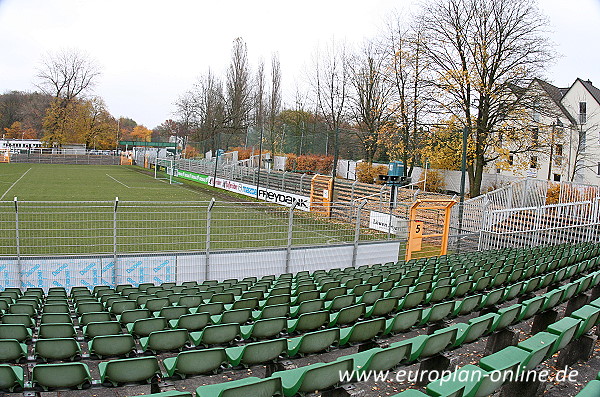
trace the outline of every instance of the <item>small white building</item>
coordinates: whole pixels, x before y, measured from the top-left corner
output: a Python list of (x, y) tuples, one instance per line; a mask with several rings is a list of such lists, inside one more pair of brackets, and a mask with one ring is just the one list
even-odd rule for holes
[(11, 153), (15, 154), (24, 151), (28, 151), (33, 149), (37, 149), (42, 147), (42, 143), (40, 140), (32, 139), (6, 139), (2, 138), (0, 141), (0, 150), (4, 150), (9, 149)]

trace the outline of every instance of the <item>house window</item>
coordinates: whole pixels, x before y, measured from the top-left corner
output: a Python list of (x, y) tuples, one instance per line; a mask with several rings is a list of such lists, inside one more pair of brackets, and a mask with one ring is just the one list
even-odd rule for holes
[(559, 174), (553, 174), (553, 180), (556, 182), (560, 182), (561, 178), (561, 175)]
[(508, 163), (511, 167), (514, 163), (514, 155), (512, 154), (510, 154), (508, 159)]
[(538, 165), (538, 160), (537, 156), (531, 156), (530, 161), (530, 168), (532, 169), (536, 169)]
[(563, 154), (563, 145), (561, 144), (557, 144), (555, 148), (555, 152), (557, 156), (562, 156)]
[(531, 133), (532, 131), (532, 141), (533, 145), (537, 145), (538, 143), (539, 134), (539, 130), (536, 126), (536, 128), (532, 128)]
[(580, 102), (579, 105), (579, 123), (581, 124), (585, 124), (587, 120), (587, 115), (586, 102)]

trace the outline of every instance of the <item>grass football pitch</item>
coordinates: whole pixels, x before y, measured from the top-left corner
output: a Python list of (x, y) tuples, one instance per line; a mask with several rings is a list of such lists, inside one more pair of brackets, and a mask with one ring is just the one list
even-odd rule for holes
[[(214, 196), (219, 201), (211, 213), (211, 250), (275, 247), (288, 245), (288, 208), (276, 205), (261, 203), (189, 181), (171, 185), (167, 181), (154, 178), (151, 172), (135, 167), (117, 166), (39, 164), (11, 163), (0, 165), (0, 255), (16, 255), (16, 241), (19, 236), (20, 255), (100, 254), (114, 252), (115, 233), (119, 253), (204, 250), (206, 246), (207, 216), (207, 204)], [(315, 245), (332, 244), (354, 241), (354, 225), (337, 220), (324, 218), (314, 214), (297, 211), (294, 220), (292, 245)], [(361, 240), (386, 238), (384, 234), (366, 230), (361, 235)], [(16, 228), (14, 197), (18, 197), (18, 237)], [(115, 216), (114, 203), (117, 196), (120, 200)]]

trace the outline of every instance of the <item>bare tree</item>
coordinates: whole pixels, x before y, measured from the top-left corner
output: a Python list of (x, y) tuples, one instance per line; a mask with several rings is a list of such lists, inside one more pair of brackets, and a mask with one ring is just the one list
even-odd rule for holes
[(252, 91), (248, 61), (247, 56), (247, 47), (242, 38), (236, 38), (233, 45), (231, 61), (227, 74), (226, 89), (227, 109), (229, 124), (229, 129), (233, 135), (232, 139), (225, 143), (225, 146), (236, 143), (240, 145), (249, 126), (252, 107)]
[(63, 50), (54, 54), (49, 54), (42, 60), (42, 65), (37, 72), (37, 76), (38, 81), (37, 86), (45, 93), (52, 95), (56, 98), (60, 98), (68, 102), (80, 96), (93, 88), (100, 73), (99, 67), (89, 56), (82, 52), (77, 50)]
[(391, 102), (391, 116), (381, 139), (387, 149), (391, 160), (401, 160), (405, 166), (405, 175), (410, 176), (422, 153), (428, 128), (425, 124), (431, 121), (429, 117), (433, 111), (431, 98), (433, 94), (431, 86), (428, 82), (429, 74), (428, 63), (423, 54), (426, 45), (420, 24), (415, 23), (411, 26), (404, 23), (400, 17), (396, 15), (388, 24), (381, 46), (386, 58), (386, 63), (388, 70), (386, 77), (393, 90)]
[(219, 149), (220, 143), (218, 137), (224, 130), (229, 121), (227, 114), (225, 99), (223, 91), (223, 83), (209, 70), (206, 75), (201, 77), (194, 87), (193, 96), (193, 108), (195, 112), (196, 122), (198, 126), (198, 137), (203, 141), (211, 139), (210, 149)]
[(339, 131), (344, 119), (347, 108), (347, 95), (349, 87), (349, 73), (347, 69), (346, 55), (346, 47), (343, 43), (338, 45), (333, 39), (322, 55), (318, 50), (315, 57), (310, 83), (315, 97), (315, 102), (316, 114), (320, 115), (327, 126), (326, 143), (326, 154), (331, 153), (330, 146), (332, 141), (330, 138), (333, 134), (333, 146), (334, 162), (333, 173), (335, 174), (338, 152)]
[(392, 115), (390, 111), (392, 89), (393, 87), (385, 76), (385, 57), (377, 51), (373, 43), (366, 43), (360, 53), (348, 58), (347, 68), (350, 73), (349, 79), (352, 87), (352, 94), (350, 98), (350, 112), (357, 125), (356, 133), (363, 147), (366, 159), (369, 163), (373, 162), (375, 156), (379, 149), (379, 134)]
[(276, 144), (278, 139), (282, 139), (282, 137), (278, 136), (277, 125), (278, 116), (281, 110), (281, 72), (278, 54), (273, 54), (271, 62), (271, 76), (268, 97), (267, 118), (268, 136), (270, 149), (273, 154), (276, 152)]
[(467, 129), (471, 146), (468, 169), (471, 196), (479, 195), (484, 167), (494, 159), (490, 156), (494, 151), (494, 137), (501, 128), (530, 104), (526, 94), (517, 87), (526, 87), (533, 78), (539, 75), (552, 56), (551, 45), (543, 33), (547, 22), (541, 15), (533, 0), (430, 0), (423, 8), (419, 22), (422, 26), (427, 45), (425, 49), (435, 75), (432, 82), (443, 94), (436, 97), (437, 103), (444, 111), (460, 120)]

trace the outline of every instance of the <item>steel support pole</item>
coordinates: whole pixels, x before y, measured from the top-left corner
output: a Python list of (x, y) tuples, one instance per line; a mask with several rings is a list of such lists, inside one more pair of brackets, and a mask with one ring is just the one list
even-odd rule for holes
[(17, 197), (14, 197), (15, 215), (15, 232), (17, 261), (18, 283), (19, 289), (23, 285), (22, 274), (22, 269), (20, 249), (20, 241), (19, 224), (19, 220), (18, 201)]
[(360, 234), (361, 216), (363, 207), (364, 207), (368, 201), (364, 200), (358, 205), (357, 209), (355, 229), (354, 240), (353, 252), (352, 259), (352, 267), (356, 267), (358, 249)]
[(460, 252), (462, 228), (463, 221), (464, 207), (465, 189), (466, 179), (467, 157), (467, 148), (468, 128), (465, 126), (462, 133), (462, 148), (461, 171), (460, 198), (459, 209), (459, 218), (458, 233), (457, 250)]
[(285, 273), (289, 273), (291, 257), (291, 251), (293, 240), (293, 227), (294, 211), (298, 203), (295, 199), (293, 205), (289, 208), (288, 225), (288, 234), (286, 254), (285, 269)]
[(210, 268), (210, 255), (211, 233), (212, 209), (215, 203), (215, 199), (213, 197), (207, 208), (206, 241), (205, 249), (206, 247), (205, 260), (205, 280), (209, 280)]
[[(118, 252), (117, 237), (117, 214), (119, 199), (118, 197), (115, 197), (113, 216), (113, 273), (116, 274), (117, 272), (117, 256)], [(102, 281), (104, 268), (100, 260), (101, 264), (101, 270), (100, 268), (101, 279)], [(116, 277), (113, 277), (112, 280), (115, 287), (117, 283)]]

